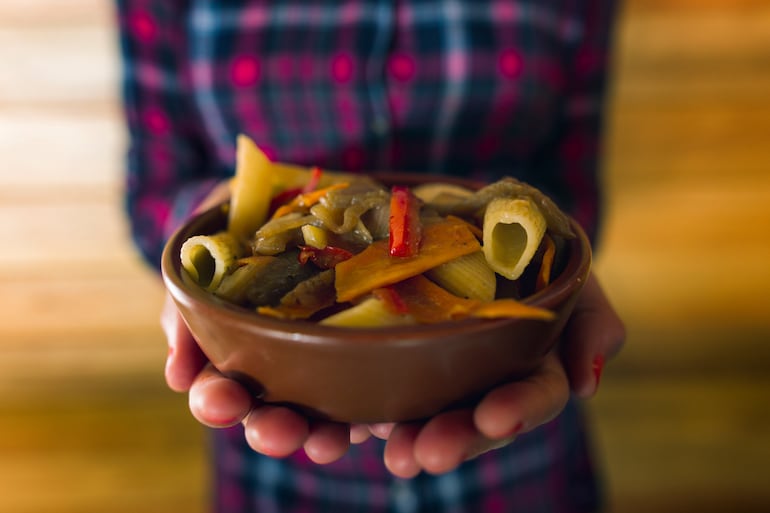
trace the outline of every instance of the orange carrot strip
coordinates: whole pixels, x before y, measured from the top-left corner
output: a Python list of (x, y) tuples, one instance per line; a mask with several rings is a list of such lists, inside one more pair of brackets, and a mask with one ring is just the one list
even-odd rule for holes
[(544, 246), (544, 251), (540, 268), (536, 280), (536, 290), (540, 290), (550, 283), (551, 272), (555, 254), (555, 244), (551, 236), (545, 235), (543, 240)]
[(421, 246), (419, 251), (415, 256), (391, 258), (389, 254), (389, 241), (385, 239), (376, 241), (361, 252), (336, 266), (335, 286), (337, 291), (337, 301), (342, 302), (351, 300), (375, 289), (396, 283), (417, 275), (429, 269), (464, 255), (480, 250), (480, 244), (463, 222), (447, 219), (440, 222), (424, 226)]
[(325, 188), (320, 189), (305, 193), (300, 194), (294, 197), (290, 203), (283, 205), (276, 209), (273, 218), (281, 217), (292, 212), (301, 211), (304, 209), (314, 205), (320, 201), (328, 192), (348, 187), (349, 183), (337, 183)]
[(476, 237), (477, 239), (482, 240), (483, 238), (483, 232), (481, 228), (476, 225), (461, 218), (457, 216), (452, 215), (448, 215), (447, 218), (455, 219), (460, 221), (466, 224), (467, 226)]
[(419, 275), (392, 286), (406, 306), (406, 311), (420, 323), (432, 323), (473, 317), (482, 318), (521, 318), (545, 320), (550, 320), (554, 319), (554, 313), (545, 309), (528, 305), (513, 299), (500, 299), (490, 302), (483, 302), (476, 300), (461, 298), (452, 294), (423, 276)]
[(419, 275), (393, 285), (393, 287), (405, 305), (406, 311), (420, 323), (433, 323), (452, 320), (456, 317), (451, 313), (457, 309), (469, 310), (478, 305), (478, 301), (461, 298), (452, 294), (422, 275)]
[(514, 299), (498, 299), (487, 303), (483, 302), (469, 312), (470, 316), (481, 318), (522, 318), (544, 320), (554, 320), (555, 314), (549, 310), (525, 304)]

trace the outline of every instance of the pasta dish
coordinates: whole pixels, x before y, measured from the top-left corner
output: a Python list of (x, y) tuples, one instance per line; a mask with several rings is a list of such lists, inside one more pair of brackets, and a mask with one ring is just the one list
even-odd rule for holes
[(551, 311), (526, 304), (525, 297), (547, 286), (556, 272), (559, 250), (565, 240), (575, 237), (568, 218), (542, 191), (509, 177), (475, 190), (437, 181), (410, 188), (399, 184), (383, 184), (369, 177), (271, 162), (249, 138), (240, 135), (237, 142), (237, 161), (229, 201), (221, 207), (227, 210), (227, 226), (217, 233), (194, 235), (185, 241), (180, 251), (183, 279), (224, 300), (267, 316), (346, 327), (375, 327), (443, 322), (466, 318), (524, 317), (548, 321), (554, 317)]

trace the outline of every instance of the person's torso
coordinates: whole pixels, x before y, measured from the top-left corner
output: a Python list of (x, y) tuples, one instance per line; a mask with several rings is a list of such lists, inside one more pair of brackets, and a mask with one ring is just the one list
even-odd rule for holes
[(199, 109), (222, 162), (233, 165), (233, 143), (238, 133), (247, 133), (275, 160), (345, 170), (389, 170), (431, 172), (475, 176), (487, 179), (509, 174), (538, 183), (548, 183), (548, 177), (533, 176), (533, 156), (538, 154), (558, 120), (569, 50), (581, 33), (581, 25), (569, 15), (562, 1), (426, 0), (414, 2), (387, 0), (348, 1), (330, 0), (310, 2), (295, 0), (281, 2), (193, 0), (187, 24), (191, 66), (189, 71)]

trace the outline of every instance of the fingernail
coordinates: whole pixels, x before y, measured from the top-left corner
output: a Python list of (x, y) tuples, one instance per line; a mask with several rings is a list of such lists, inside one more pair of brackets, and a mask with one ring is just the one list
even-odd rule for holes
[(523, 422), (519, 421), (518, 423), (513, 426), (513, 428), (502, 438), (507, 438), (516, 436), (517, 435), (522, 431), (523, 427)]
[(595, 386), (597, 390), (600, 383), (603, 370), (605, 362), (605, 359), (603, 355), (599, 354), (594, 359), (592, 363), (592, 368), (595, 379)]

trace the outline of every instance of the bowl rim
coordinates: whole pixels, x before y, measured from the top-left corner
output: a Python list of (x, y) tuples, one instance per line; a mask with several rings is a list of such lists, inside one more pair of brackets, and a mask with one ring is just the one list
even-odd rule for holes
[[(248, 325), (270, 336), (278, 337), (297, 343), (306, 344), (310, 343), (343, 345), (410, 344), (417, 341), (423, 345), (427, 334), (439, 342), (443, 335), (456, 335), (459, 331), (469, 334), (495, 329), (525, 321), (538, 322), (550, 322), (516, 318), (488, 319), (465, 319), (431, 324), (360, 328), (330, 326), (304, 321), (279, 319), (260, 315), (249, 309), (229, 303), (200, 288), (189, 287), (182, 279), (179, 252), (184, 241), (192, 235), (201, 234), (199, 226), (212, 222), (213, 218), (224, 217), (226, 201), (193, 215), (174, 231), (165, 244), (161, 258), (161, 274), (165, 286), (174, 301), (188, 307), (195, 305), (209, 313), (215, 312), (230, 322)], [(526, 304), (551, 309), (565, 301), (575, 289), (583, 286), (590, 271), (592, 260), (592, 248), (586, 233), (574, 218), (570, 217), (569, 221), (576, 237), (566, 241), (572, 251), (563, 270), (549, 285), (522, 300)], [(476, 183), (470, 180), (447, 177), (450, 182), (466, 185)], [(401, 173), (378, 174), (389, 179), (413, 176)], [(363, 343), (360, 337), (350, 337), (351, 333), (365, 333), (366, 337)], [(436, 180), (445, 180), (444, 176), (436, 175)]]

